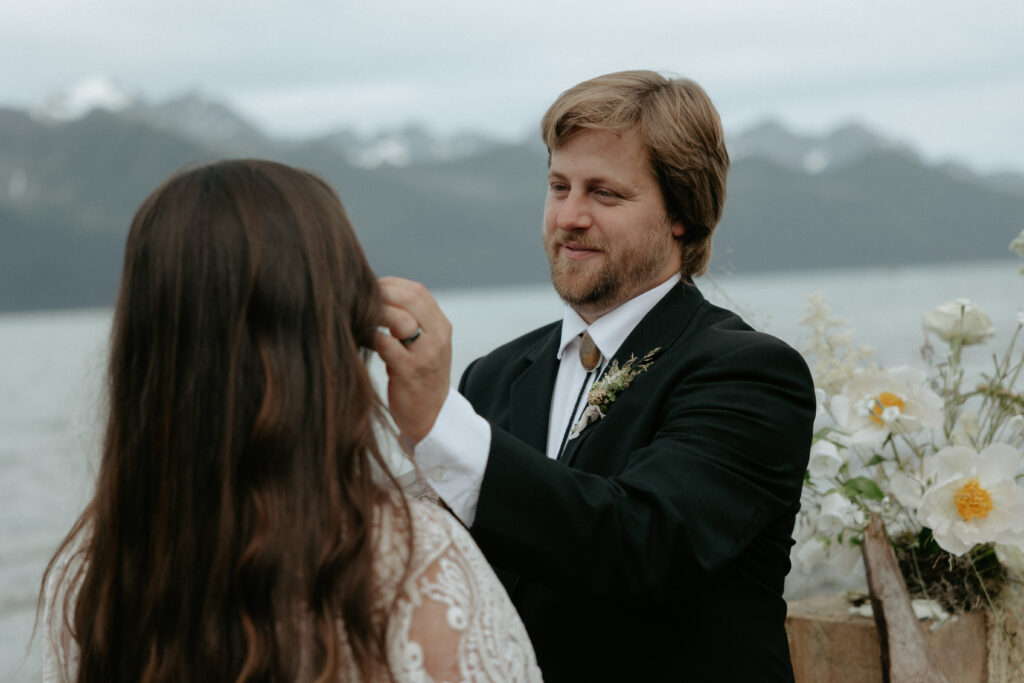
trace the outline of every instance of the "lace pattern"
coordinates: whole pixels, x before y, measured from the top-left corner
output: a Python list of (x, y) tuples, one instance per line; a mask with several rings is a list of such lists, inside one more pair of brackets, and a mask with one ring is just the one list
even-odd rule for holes
[[(412, 519), (416, 529), (413, 568), (398, 602), (397, 613), (392, 615), (391, 627), (400, 631), (399, 637), (388, 639), (392, 643), (404, 644), (420, 652), (403, 660), (408, 667), (395, 673), (400, 680), (440, 683), (499, 681), (537, 681), (541, 679), (526, 632), (507, 595), (483, 556), (468, 534), (454, 518), (440, 509), (426, 503), (412, 502)], [(431, 665), (431, 657), (419, 657), (423, 649), (441, 653), (455, 649), (458, 668), (454, 671), (439, 671)]]
[[(416, 500), (409, 501), (413, 530), (412, 559), (403, 584), (402, 577), (409, 554), (409, 530), (390, 509), (378, 516), (378, 558), (375, 568), (382, 591), (378, 601), (382, 614), (394, 603), (387, 631), (388, 658), (396, 681), (403, 683), (534, 683), (542, 679), (525, 629), (504, 589), (466, 530), (450, 514), (431, 504)], [(78, 657), (77, 647), (61, 626), (62, 619), (51, 619), (51, 610), (61, 602), (66, 585), (62, 578), (76, 575), (67, 569), (69, 560), (62, 559), (46, 590), (43, 635), (44, 683), (72, 680)], [(352, 670), (344, 680), (358, 680)]]

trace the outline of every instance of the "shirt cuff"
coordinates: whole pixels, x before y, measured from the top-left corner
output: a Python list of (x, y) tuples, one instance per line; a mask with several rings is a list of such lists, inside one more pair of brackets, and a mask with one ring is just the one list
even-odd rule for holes
[(414, 460), (427, 480), (456, 516), (469, 528), (474, 519), (490, 446), (491, 432), (489, 423), (475, 412), (468, 400), (451, 387), (448, 395), (430, 432), (415, 447), (413, 453)]

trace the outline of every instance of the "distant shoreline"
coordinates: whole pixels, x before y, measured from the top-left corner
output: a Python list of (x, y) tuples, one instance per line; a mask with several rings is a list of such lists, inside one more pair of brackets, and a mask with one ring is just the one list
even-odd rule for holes
[[(834, 266), (812, 266), (797, 268), (768, 268), (755, 270), (731, 271), (724, 267), (717, 267), (713, 258), (708, 274), (697, 279), (698, 286), (703, 282), (712, 282), (736, 278), (744, 279), (795, 275), (811, 278), (818, 273), (830, 276), (863, 272), (891, 273), (919, 269), (928, 269), (945, 265), (966, 268), (989, 266), (1014, 270), (1022, 266), (1022, 260), (1011, 257), (1002, 258), (937, 261), (926, 261), (886, 265), (868, 264), (857, 266), (850, 265)], [(109, 305), (95, 304), (30, 308), (0, 308), (0, 320), (13, 320), (19, 317), (29, 318), (44, 315), (68, 313), (88, 313), (112, 310), (115, 303), (113, 296)], [(484, 284), (469, 284), (465, 286), (445, 286), (429, 287), (437, 295), (448, 295), (469, 292), (480, 293), (488, 291), (501, 292), (550, 289), (550, 283), (547, 279), (494, 285)]]

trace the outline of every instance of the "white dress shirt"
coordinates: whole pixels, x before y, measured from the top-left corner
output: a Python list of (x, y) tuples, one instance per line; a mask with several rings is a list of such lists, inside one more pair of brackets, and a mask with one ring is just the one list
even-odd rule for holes
[[(635, 327), (678, 281), (679, 276), (674, 276), (659, 285), (635, 297), (599, 318), (589, 325), (567, 304), (563, 315), (561, 339), (557, 355), (560, 363), (553, 391), (548, 428), (547, 454), (549, 458), (556, 458), (570, 420), (578, 420), (585, 400), (576, 405), (585, 378), (589, 387)], [(430, 433), (414, 447), (414, 459), (432, 487), (467, 527), (472, 525), (489, 452), (491, 432), (489, 423), (475, 412), (469, 402), (452, 387)], [(584, 331), (589, 332), (601, 354), (600, 370), (589, 375), (577, 358), (580, 338)]]

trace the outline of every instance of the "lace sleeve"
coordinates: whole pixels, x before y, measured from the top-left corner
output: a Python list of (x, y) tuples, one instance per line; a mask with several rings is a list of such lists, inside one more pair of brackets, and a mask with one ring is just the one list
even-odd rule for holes
[(416, 539), (411, 571), (397, 602), (396, 613), (392, 615), (389, 630), (389, 655), (397, 680), (423, 683), (455, 683), (464, 681), (523, 682), (542, 681), (525, 629), (504, 589), (465, 529), (449, 514), (429, 504), (411, 502)]

